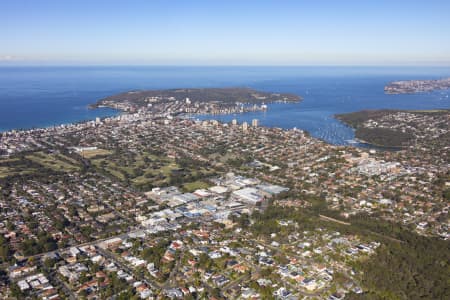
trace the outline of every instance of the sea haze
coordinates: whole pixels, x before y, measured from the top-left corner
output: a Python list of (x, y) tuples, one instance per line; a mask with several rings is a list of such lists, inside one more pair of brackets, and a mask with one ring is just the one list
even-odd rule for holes
[(295, 127), (306, 130), (314, 136), (335, 144), (345, 144), (354, 137), (352, 130), (333, 118), (333, 114), (368, 109), (433, 109), (450, 107), (449, 90), (423, 94), (405, 95), (385, 95), (383, 89), (388, 82), (398, 80), (421, 79), (435, 79), (443, 77), (450, 77), (450, 68), (410, 67), (123, 67), (105, 67), (0, 67), (0, 131), (23, 128), (42, 127), (66, 123), (70, 123), (118, 114), (116, 110), (108, 109), (89, 110), (87, 106), (103, 97), (120, 92), (138, 89), (159, 89), (189, 87), (211, 87), (244, 86), (267, 91), (296, 93), (305, 99), (299, 104), (271, 104), (267, 112), (238, 115), (206, 116), (191, 116), (200, 119), (217, 119), (223, 121), (230, 121), (235, 118), (242, 122), (258, 118), (262, 125), (289, 128)]

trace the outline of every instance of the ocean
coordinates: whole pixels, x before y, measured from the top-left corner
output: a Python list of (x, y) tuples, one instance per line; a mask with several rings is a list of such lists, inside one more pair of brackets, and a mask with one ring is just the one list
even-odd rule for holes
[(369, 109), (429, 109), (450, 108), (450, 91), (438, 91), (430, 93), (407, 95), (385, 95), (383, 89), (388, 82), (398, 80), (423, 79), (436, 79), (450, 76), (450, 68), (436, 67), (159, 67), (153, 66), (133, 67), (129, 66), (47, 67), (2, 66), (0, 70), (0, 131), (41, 127), (91, 120), (97, 117), (113, 116), (120, 113), (112, 109), (104, 108), (92, 110), (87, 106), (106, 96), (125, 91), (141, 89), (159, 89), (189, 87), (248, 87), (271, 92), (286, 92), (298, 94), (304, 98), (303, 102), (292, 104), (270, 104), (267, 112), (250, 113), (238, 115), (200, 115), (191, 117), (202, 119), (215, 119), (227, 122), (235, 118), (240, 122), (259, 119), (261, 125), (288, 129), (296, 127), (307, 131), (313, 136), (334, 144), (347, 144), (355, 138), (352, 129), (333, 118), (333, 114)]

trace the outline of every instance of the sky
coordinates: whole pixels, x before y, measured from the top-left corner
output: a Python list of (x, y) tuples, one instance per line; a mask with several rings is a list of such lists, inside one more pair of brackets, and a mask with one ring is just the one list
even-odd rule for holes
[(450, 66), (450, 0), (289, 0), (204, 0), (52, 0), (0, 0), (0, 64), (26, 64), (135, 65), (445, 65)]

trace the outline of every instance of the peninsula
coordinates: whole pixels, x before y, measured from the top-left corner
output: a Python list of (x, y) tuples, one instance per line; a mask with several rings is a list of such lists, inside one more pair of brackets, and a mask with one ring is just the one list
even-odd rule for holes
[(375, 145), (385, 147), (414, 147), (419, 146), (437, 151), (445, 150), (450, 142), (450, 137), (449, 133), (450, 125), (450, 110), (366, 110), (362, 111), (336, 115), (336, 118), (342, 121), (355, 129), (355, 137), (360, 140)]
[(128, 112), (134, 112), (140, 110), (149, 111), (153, 113), (169, 113), (174, 115), (182, 113), (220, 114), (233, 113), (240, 113), (267, 109), (266, 103), (283, 102), (297, 102), (303, 99), (300, 96), (292, 94), (284, 94), (259, 91), (248, 88), (184, 88), (180, 89), (154, 90), (131, 91), (110, 96), (100, 100), (90, 107), (109, 107)]
[(450, 78), (444, 78), (446, 79), (430, 80), (418, 80), (398, 81), (392, 82), (385, 86), (384, 90), (386, 94), (410, 94), (424, 92), (431, 92), (437, 90), (441, 90), (450, 89)]

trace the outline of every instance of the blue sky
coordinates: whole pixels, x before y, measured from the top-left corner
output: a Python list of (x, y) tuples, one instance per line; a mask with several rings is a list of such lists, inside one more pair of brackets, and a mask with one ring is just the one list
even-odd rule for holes
[(424, 0), (292, 0), (225, 0), (221, 1), (133, 0), (53, 0), (0, 0), (0, 64), (135, 64), (160, 65), (450, 65), (450, 1)]

